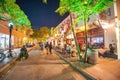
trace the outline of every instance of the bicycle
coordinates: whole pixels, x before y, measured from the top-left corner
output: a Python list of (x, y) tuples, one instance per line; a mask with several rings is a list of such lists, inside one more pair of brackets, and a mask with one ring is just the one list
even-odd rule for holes
[(17, 57), (18, 56), (16, 52), (13, 50), (9, 51), (8, 49), (7, 54), (8, 52), (8, 57)]
[(6, 52), (6, 56), (9, 57), (18, 57), (17, 53), (14, 51), (14, 47), (10, 48), (7, 48)]
[(0, 49), (0, 61), (4, 60), (6, 56), (4, 53), (4, 49)]

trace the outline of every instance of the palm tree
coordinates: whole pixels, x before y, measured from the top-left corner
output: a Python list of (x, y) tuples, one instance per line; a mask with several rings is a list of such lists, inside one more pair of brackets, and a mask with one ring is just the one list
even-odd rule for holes
[[(77, 17), (76, 22), (80, 22), (78, 21), (82, 20), (84, 21), (85, 31), (84, 29), (85, 38), (85, 42), (86, 46), (85, 53), (84, 61), (86, 62), (87, 56), (87, 43), (88, 45), (87, 40), (87, 32), (86, 28), (88, 19), (90, 15), (96, 14), (101, 12), (105, 10), (109, 7), (110, 7), (110, 5), (116, 0), (60, 0), (60, 4), (58, 9), (55, 11), (60, 13), (60, 15), (63, 15), (68, 12), (71, 14), (69, 15), (73, 14), (77, 14), (78, 15), (78, 19)], [(76, 39), (74, 36), (75, 42), (76, 40)], [(77, 45), (77, 41), (76, 44), (76, 48), (78, 44)], [(72, 21), (72, 17), (71, 15), (71, 19)], [(71, 20), (71, 24), (73, 24), (72, 22)], [(74, 31), (73, 29), (72, 27), (72, 31)], [(78, 51), (79, 53), (79, 49), (77, 49)], [(74, 35), (74, 32), (73, 33)]]

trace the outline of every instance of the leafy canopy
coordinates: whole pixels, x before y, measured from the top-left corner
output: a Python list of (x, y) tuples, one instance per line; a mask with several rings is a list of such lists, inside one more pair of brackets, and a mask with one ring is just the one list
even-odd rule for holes
[(25, 27), (29, 28), (31, 27), (31, 24), (29, 20), (25, 14), (15, 2), (17, 1), (15, 0), (0, 0), (0, 14), (2, 14), (7, 13), (10, 17), (11, 20), (14, 24), (15, 25), (19, 27), (27, 26)]
[(60, 0), (60, 4), (58, 9), (55, 11), (61, 14), (59, 15), (63, 15), (68, 12), (71, 13), (77, 14), (79, 16), (78, 19), (81, 20), (79, 19), (84, 19), (84, 17), (87, 17), (92, 14), (99, 13), (105, 10), (109, 7), (110, 7), (110, 5), (116, 0)]
[(43, 40), (49, 37), (50, 35), (49, 36), (50, 30), (48, 27), (44, 26), (39, 29), (35, 29), (34, 28), (33, 33), (30, 37), (34, 39), (41, 40), (42, 39)]
[[(84, 30), (85, 35), (85, 41), (86, 47), (87, 45), (87, 33), (86, 28), (87, 24), (86, 26), (88, 18), (88, 17), (93, 14), (100, 13), (102, 11), (106, 10), (113, 2), (113, 0), (60, 0), (60, 4), (58, 9), (55, 11), (61, 14), (59, 15), (63, 15), (68, 12), (70, 13), (71, 21), (71, 25), (72, 23), (72, 18), (71, 14), (75, 14), (78, 15), (77, 20), (76, 18), (76, 23), (79, 23), (81, 19), (82, 20), (84, 21), (85, 31)], [(78, 44), (77, 44), (73, 28), (72, 26), (72, 29), (76, 45), (76, 46), (79, 54), (80, 52), (80, 51), (78, 47)], [(87, 51), (87, 47), (85, 49), (85, 53), (84, 60), (86, 63)]]

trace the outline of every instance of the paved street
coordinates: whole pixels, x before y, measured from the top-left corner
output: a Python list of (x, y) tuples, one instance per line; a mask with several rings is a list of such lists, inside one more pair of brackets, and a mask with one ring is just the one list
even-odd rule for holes
[(87, 80), (84, 77), (77, 72), (72, 69), (71, 67), (58, 57), (55, 53), (47, 55), (45, 50), (43, 51), (38, 50), (40, 49), (35, 49), (29, 52), (30, 55), (28, 59), (27, 60), (23, 60), (19, 62), (18, 63), (18, 64), (13, 67), (6, 75), (3, 80)]

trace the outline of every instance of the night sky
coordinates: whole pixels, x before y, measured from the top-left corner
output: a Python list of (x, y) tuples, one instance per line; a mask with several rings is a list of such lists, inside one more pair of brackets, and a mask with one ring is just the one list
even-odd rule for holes
[(31, 23), (32, 27), (32, 28), (36, 29), (42, 27), (42, 26), (55, 27), (63, 20), (67, 17), (68, 14), (63, 15), (65, 16), (60, 16), (59, 13), (55, 13), (55, 11), (59, 6), (59, 0), (48, 0), (46, 5), (44, 2), (43, 4), (42, 0), (16, 0), (16, 2), (28, 17)]

